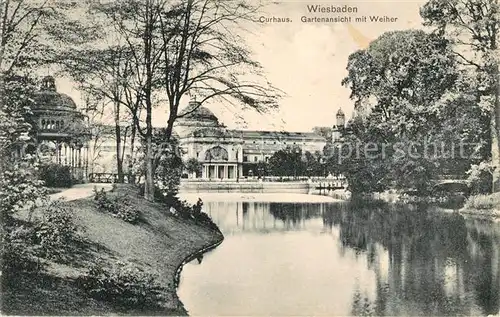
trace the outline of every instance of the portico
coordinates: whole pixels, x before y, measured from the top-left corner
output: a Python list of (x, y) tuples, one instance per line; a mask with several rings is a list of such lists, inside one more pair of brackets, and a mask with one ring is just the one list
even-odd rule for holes
[(202, 178), (211, 179), (237, 179), (238, 163), (208, 163), (203, 165)]

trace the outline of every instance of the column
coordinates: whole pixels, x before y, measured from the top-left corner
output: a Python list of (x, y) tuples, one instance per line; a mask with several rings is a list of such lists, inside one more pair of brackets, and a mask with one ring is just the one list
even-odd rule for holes
[(82, 165), (81, 150), (83, 148), (80, 148), (82, 147), (78, 148), (77, 154), (78, 158), (78, 167), (80, 167), (81, 169)]
[(63, 143), (62, 145), (64, 148), (64, 162), (61, 164), (66, 165), (67, 165), (67, 152), (66, 143)]
[(224, 174), (223, 178), (225, 179), (229, 178), (228, 173), (228, 166), (226, 165), (224, 165)]

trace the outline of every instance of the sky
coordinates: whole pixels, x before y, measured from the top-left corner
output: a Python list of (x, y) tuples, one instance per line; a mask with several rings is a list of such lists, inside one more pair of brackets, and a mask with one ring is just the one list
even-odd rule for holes
[[(309, 131), (316, 126), (333, 126), (337, 109), (342, 108), (348, 118), (352, 115), (353, 101), (349, 99), (350, 90), (341, 85), (341, 80), (347, 75), (346, 68), (349, 55), (359, 49), (365, 48), (369, 42), (387, 31), (401, 30), (422, 27), (418, 9), (426, 2), (422, 0), (406, 1), (367, 0), (363, 1), (335, 1), (286, 0), (269, 5), (262, 14), (263, 18), (289, 18), (291, 22), (260, 22), (248, 26), (250, 32), (245, 34), (247, 44), (253, 52), (254, 59), (262, 64), (267, 78), (272, 84), (285, 92), (287, 96), (279, 101), (279, 110), (262, 115), (250, 110), (243, 112), (225, 104), (215, 103), (205, 105), (217, 115), (220, 121), (230, 128), (241, 129), (302, 131)], [(58, 79), (58, 89), (74, 98), (77, 104), (82, 104), (80, 95), (68, 79)], [(311, 13), (308, 9), (312, 6), (321, 6), (325, 9), (347, 6), (358, 11), (355, 13)], [(301, 22), (303, 16), (308, 18), (321, 17), (351, 17), (351, 22)], [(165, 126), (167, 111), (166, 107), (155, 108), (153, 125), (158, 126)], [(392, 18), (387, 22), (369, 22), (372, 16), (380, 16)], [(367, 17), (367, 22), (356, 21), (355, 17)], [(244, 122), (239, 118), (244, 116)]]

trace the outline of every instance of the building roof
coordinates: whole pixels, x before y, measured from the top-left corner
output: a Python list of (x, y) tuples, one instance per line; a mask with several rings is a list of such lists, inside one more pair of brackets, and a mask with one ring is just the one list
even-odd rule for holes
[(71, 97), (65, 94), (57, 92), (55, 84), (55, 79), (51, 76), (46, 76), (42, 81), (42, 85), (40, 91), (35, 93), (35, 104), (37, 110), (69, 110), (73, 111), (77, 108), (76, 104)]
[(179, 115), (183, 117), (180, 118), (185, 119), (206, 120), (218, 122), (218, 118), (217, 117), (212, 111), (205, 107), (200, 105), (200, 103), (195, 101), (190, 101), (187, 107), (180, 111)]
[(325, 138), (313, 132), (298, 132), (276, 131), (271, 131), (249, 130), (229, 130), (231, 132), (244, 138), (251, 138), (274, 139), (304, 139), (318, 141), (325, 141)]
[(345, 115), (341, 108), (339, 108), (339, 110), (337, 112), (336, 116), (345, 116)]

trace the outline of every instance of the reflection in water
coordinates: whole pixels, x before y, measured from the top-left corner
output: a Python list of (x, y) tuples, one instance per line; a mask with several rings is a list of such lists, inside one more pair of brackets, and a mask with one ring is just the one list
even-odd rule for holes
[(206, 255), (202, 265), (186, 265), (178, 295), (193, 315), (219, 314), (238, 315), (442, 315), (481, 315), (498, 313), (500, 305), (500, 225), (476, 220), (466, 220), (458, 214), (436, 213), (423, 206), (391, 205), (379, 202), (359, 202), (321, 204), (222, 202), (206, 203), (205, 208), (227, 237), (222, 245)]

